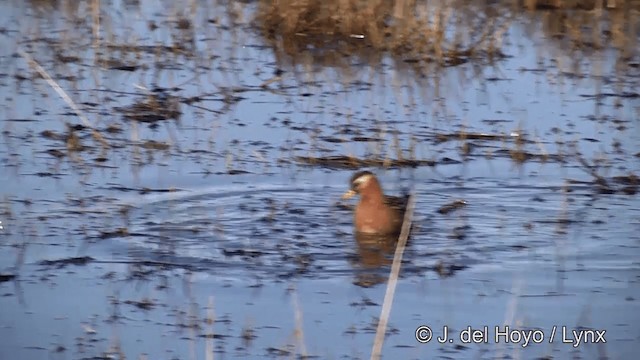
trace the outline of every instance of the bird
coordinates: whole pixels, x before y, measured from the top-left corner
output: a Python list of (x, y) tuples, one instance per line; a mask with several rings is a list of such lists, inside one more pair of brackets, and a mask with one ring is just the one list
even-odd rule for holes
[(388, 196), (385, 195), (378, 179), (371, 171), (358, 171), (350, 178), (350, 189), (342, 195), (342, 199), (349, 199), (356, 195), (360, 195), (360, 199), (355, 209), (353, 217), (354, 225), (356, 233), (369, 235), (384, 236), (391, 236), (400, 234), (403, 222), (404, 214), (409, 196), (400, 197)]

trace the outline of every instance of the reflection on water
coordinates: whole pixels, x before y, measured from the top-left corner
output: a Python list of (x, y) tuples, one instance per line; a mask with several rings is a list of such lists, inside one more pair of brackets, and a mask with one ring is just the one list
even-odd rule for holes
[[(368, 357), (396, 239), (366, 239), (353, 233), (352, 213), (339, 199), (355, 167), (369, 166), (394, 193), (407, 184), (416, 190), (412, 236), (405, 253), (384, 354), (391, 358), (503, 358), (633, 358), (638, 337), (640, 243), (638, 93), (638, 2), (490, 2), (473, 1), (411, 2), (301, 2), (170, 2), (148, 0), (103, 2), (11, 1), (0, 3), (2, 17), (0, 95), (3, 99), (0, 168), (0, 359), (147, 357), (152, 358), (261, 358), (265, 356)], [(413, 331), (421, 324), (450, 328), (455, 337), (464, 328), (501, 325), (548, 330), (556, 325), (607, 330), (607, 343), (575, 348), (558, 343), (525, 347), (515, 344), (417, 344)], [(45, 70), (36, 72), (21, 52), (32, 58)]]
[(357, 261), (354, 265), (355, 273), (355, 277), (354, 284), (363, 287), (369, 287), (386, 282), (388, 277), (389, 267), (391, 264), (397, 241), (397, 237), (393, 236), (389, 237), (371, 235), (355, 232), (354, 237), (357, 250)]

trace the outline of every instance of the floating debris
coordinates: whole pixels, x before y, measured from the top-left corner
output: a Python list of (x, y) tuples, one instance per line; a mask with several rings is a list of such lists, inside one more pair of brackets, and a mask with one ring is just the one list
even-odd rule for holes
[(170, 144), (169, 144), (165, 142), (161, 142), (153, 140), (148, 140), (140, 144), (140, 147), (151, 150), (166, 150), (170, 148)]
[(0, 283), (9, 281), (13, 280), (17, 278), (17, 275), (13, 274), (1, 274), (0, 272)]
[(461, 271), (469, 267), (465, 265), (453, 264), (447, 264), (441, 260), (432, 268), (441, 278), (445, 278), (453, 276), (456, 272)]
[(436, 143), (441, 143), (450, 141), (467, 140), (474, 140), (497, 141), (517, 139), (521, 140), (521, 134), (517, 133), (505, 134), (491, 134), (481, 133), (459, 132), (461, 133), (439, 134), (435, 134), (435, 139)]
[(163, 91), (158, 91), (154, 94), (152, 94), (147, 97), (146, 101), (137, 103), (127, 107), (116, 107), (115, 110), (121, 112), (125, 118), (141, 122), (155, 122), (163, 120), (172, 119), (178, 120), (181, 116), (180, 103), (180, 98), (168, 94)]
[(468, 204), (465, 200), (459, 199), (458, 199), (451, 202), (440, 207), (437, 211), (438, 213), (443, 214), (447, 214), (456, 210), (464, 207)]
[(297, 156), (294, 160), (299, 163), (312, 166), (316, 166), (337, 169), (356, 169), (364, 167), (374, 167), (397, 168), (406, 167), (433, 166), (437, 165), (436, 161), (430, 160), (384, 159), (362, 159), (350, 156), (338, 156), (316, 157)]
[(68, 265), (86, 265), (91, 262), (95, 261), (95, 259), (91, 257), (87, 256), (81, 257), (72, 257), (54, 260), (43, 260), (38, 262), (39, 265), (47, 266), (51, 266), (60, 269), (65, 267)]

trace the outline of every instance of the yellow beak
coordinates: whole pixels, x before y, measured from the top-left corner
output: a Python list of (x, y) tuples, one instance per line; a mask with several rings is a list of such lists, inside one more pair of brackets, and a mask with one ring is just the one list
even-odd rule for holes
[(355, 191), (351, 190), (349, 190), (342, 195), (341, 199), (346, 200), (344, 199), (349, 199), (351, 198), (357, 194)]

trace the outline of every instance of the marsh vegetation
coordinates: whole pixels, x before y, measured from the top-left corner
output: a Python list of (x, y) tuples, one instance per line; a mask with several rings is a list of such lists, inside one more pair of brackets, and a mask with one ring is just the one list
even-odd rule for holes
[[(593, 0), (304, 1), (23, 1), (2, 2), (0, 93), (2, 99), (0, 225), (1, 358), (26, 359), (51, 358), (369, 358), (396, 244), (363, 242), (352, 234), (351, 203), (338, 200), (354, 170), (368, 168), (380, 176), (388, 193), (414, 190), (413, 232), (406, 247), (382, 353), (384, 358), (631, 358), (636, 352), (639, 307), (640, 204), (637, 193), (640, 185), (640, 1)], [(464, 328), (501, 325), (548, 330), (557, 324), (582, 329), (607, 329), (607, 343), (574, 348), (560, 343), (523, 347), (518, 344), (418, 344), (413, 331), (424, 323), (438, 329), (446, 325), (457, 335)]]

